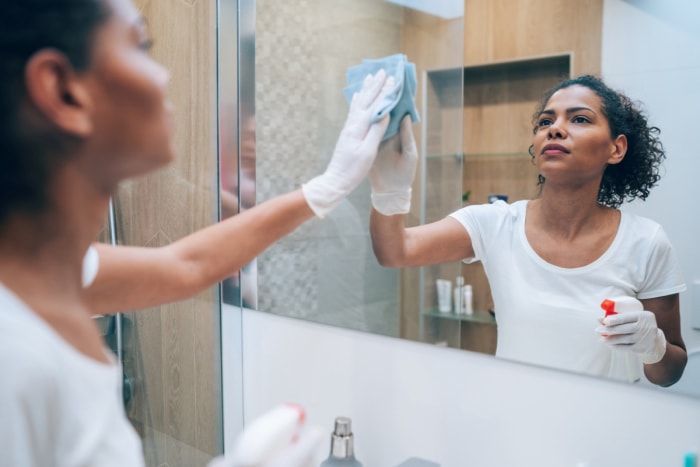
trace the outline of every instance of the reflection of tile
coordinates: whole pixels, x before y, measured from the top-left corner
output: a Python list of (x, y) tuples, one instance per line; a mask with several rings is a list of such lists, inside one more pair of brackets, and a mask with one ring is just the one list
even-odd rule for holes
[[(289, 2), (259, 0), (256, 4), (256, 111), (258, 159), (257, 164), (257, 194), (258, 202), (295, 189), (325, 169), (330, 157), (347, 112), (347, 105), (342, 94), (347, 67), (355, 64), (363, 58), (374, 58), (395, 53), (400, 49), (401, 8), (373, 0), (342, 0), (331, 2), (312, 0)], [(320, 266), (330, 252), (317, 244), (324, 233), (318, 220), (308, 223), (290, 236), (274, 245), (259, 258), (259, 309), (297, 317), (314, 317), (327, 310), (319, 310), (319, 300), (328, 305), (331, 287), (322, 281)], [(337, 257), (333, 276), (343, 277), (357, 273), (343, 269), (340, 265), (355, 260), (351, 252)], [(368, 218), (368, 211), (360, 214)]]

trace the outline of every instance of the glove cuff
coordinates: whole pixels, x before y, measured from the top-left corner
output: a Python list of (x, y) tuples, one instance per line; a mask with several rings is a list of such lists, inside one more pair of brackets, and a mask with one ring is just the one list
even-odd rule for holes
[(373, 208), (383, 215), (388, 216), (400, 214), (407, 214), (410, 210), (412, 189), (410, 188), (404, 191), (385, 193), (379, 193), (371, 192), (371, 198)]
[(337, 188), (337, 184), (330, 182), (326, 174), (322, 174), (312, 179), (308, 182), (302, 185), (302, 192), (308, 204), (317, 217), (323, 218), (337, 206), (348, 193), (344, 190)]
[(658, 363), (664, 356), (666, 352), (666, 341), (664, 333), (661, 329), (657, 329), (657, 334), (654, 345), (654, 350), (641, 356), (641, 361), (645, 364), (651, 364)]

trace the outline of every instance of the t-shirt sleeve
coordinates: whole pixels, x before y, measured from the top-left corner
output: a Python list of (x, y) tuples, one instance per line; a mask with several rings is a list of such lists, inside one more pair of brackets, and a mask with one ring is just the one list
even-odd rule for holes
[(83, 288), (88, 288), (94, 281), (96, 277), (99, 267), (99, 256), (97, 251), (94, 246), (90, 246), (87, 251), (83, 259), (82, 276), (82, 282)]
[(638, 298), (643, 299), (665, 296), (681, 292), (687, 289), (682, 273), (681, 267), (670, 242), (662, 227), (659, 226), (652, 238), (647, 261), (646, 274), (643, 280), (642, 285), (638, 294)]
[(465, 258), (462, 260), (468, 263), (478, 261), (483, 261), (487, 253), (489, 242), (495, 238), (498, 230), (503, 224), (504, 219), (508, 214), (510, 207), (506, 202), (500, 200), (491, 204), (471, 205), (460, 209), (450, 214), (450, 216), (462, 224), (470, 236), (475, 254), (473, 258)]

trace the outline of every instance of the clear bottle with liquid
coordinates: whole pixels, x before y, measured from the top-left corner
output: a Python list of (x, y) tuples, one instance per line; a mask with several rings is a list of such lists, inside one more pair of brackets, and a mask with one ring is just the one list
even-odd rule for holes
[(354, 451), (354, 443), (353, 434), (351, 428), (351, 420), (347, 417), (336, 417), (334, 430), (331, 436), (331, 447), (329, 457), (321, 463), (321, 467), (333, 467), (337, 466), (350, 467), (362, 467), (362, 463), (355, 458)]

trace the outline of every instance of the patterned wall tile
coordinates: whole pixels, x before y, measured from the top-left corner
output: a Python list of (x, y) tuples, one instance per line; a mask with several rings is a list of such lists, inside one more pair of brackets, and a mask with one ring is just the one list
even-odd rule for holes
[[(347, 68), (358, 63), (364, 58), (375, 58), (399, 52), (402, 15), (402, 9), (388, 3), (374, 0), (304, 0), (292, 2), (277, 0), (257, 0), (256, 45), (257, 201), (262, 201), (294, 189), (323, 171), (328, 163), (347, 112), (347, 104), (342, 94)], [(379, 268), (372, 253), (368, 232), (369, 186), (365, 183), (326, 219), (312, 221), (269, 249), (258, 260), (258, 309), (291, 316), (392, 335), (398, 334), (398, 272)], [(371, 287), (381, 290), (380, 298), (366, 290)], [(367, 297), (375, 297), (374, 303), (367, 303)], [(366, 277), (372, 277), (372, 283), (366, 283)]]

